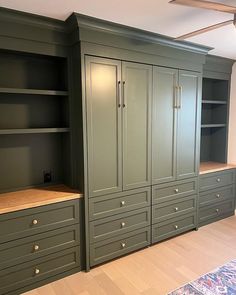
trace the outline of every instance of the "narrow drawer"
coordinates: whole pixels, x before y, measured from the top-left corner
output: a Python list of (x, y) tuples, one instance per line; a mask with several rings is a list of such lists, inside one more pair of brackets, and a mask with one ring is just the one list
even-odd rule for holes
[(8, 267), (14, 265), (38, 258), (59, 251), (79, 245), (79, 235), (80, 231), (78, 225), (74, 225), (68, 227), (62, 228), (44, 233), (13, 241), (6, 243), (0, 244), (0, 270)]
[(128, 253), (150, 245), (150, 227), (146, 227), (114, 238), (106, 240), (90, 245), (90, 265), (93, 266)]
[(150, 206), (150, 196), (151, 192), (150, 187), (146, 188), (134, 190), (127, 192), (118, 193), (89, 199), (89, 216), (90, 220), (93, 220), (110, 216), (117, 214), (122, 213), (141, 208), (145, 207)]
[(230, 201), (220, 202), (219, 202), (215, 204), (212, 206), (208, 206), (199, 209), (199, 222), (201, 223), (207, 220), (229, 213), (234, 211), (234, 201), (232, 200), (228, 200)]
[(154, 186), (152, 190), (152, 200), (153, 204), (156, 204), (173, 200), (176, 200), (183, 197), (193, 194), (197, 194), (197, 179), (195, 178), (193, 179), (182, 181), (177, 181), (172, 183)]
[(196, 227), (196, 215), (197, 214), (193, 213), (191, 214), (183, 215), (183, 216), (176, 218), (175, 218), (162, 222), (152, 225), (152, 242), (154, 243), (179, 234), (187, 231), (192, 229)]
[(200, 193), (199, 200), (200, 207), (203, 207), (209, 205), (214, 205), (216, 202), (223, 201), (235, 198), (234, 187), (235, 186), (231, 185), (226, 187), (221, 187), (217, 189), (208, 191), (207, 192)]
[(37, 259), (27, 263), (25, 263), (0, 271), (0, 294), (2, 295), (7, 293), (13, 290), (29, 285), (56, 275), (80, 266), (79, 259), (79, 255), (78, 248), (74, 247), (61, 252), (57, 252), (51, 255)]
[(150, 207), (146, 208), (143, 208), (126, 213), (113, 216), (114, 217), (109, 217), (90, 222), (90, 242), (92, 243), (113, 237), (117, 235), (132, 231), (140, 228), (145, 227), (150, 225)]
[(235, 170), (227, 170), (223, 172), (207, 173), (209, 174), (200, 175), (200, 191), (203, 191), (216, 188), (223, 186), (227, 186), (233, 184), (235, 181)]
[(56, 229), (62, 227), (71, 225), (79, 222), (79, 204), (78, 200), (71, 200), (73, 201), (68, 201), (30, 209), (0, 215), (0, 243), (6, 242), (10, 240), (16, 239), (46, 231)]
[(177, 217), (184, 214), (190, 213), (196, 210), (196, 195), (192, 195), (194, 196), (189, 196), (181, 199), (176, 202), (176, 201), (167, 202), (155, 205), (152, 208), (152, 223), (155, 223), (163, 221), (170, 218)]

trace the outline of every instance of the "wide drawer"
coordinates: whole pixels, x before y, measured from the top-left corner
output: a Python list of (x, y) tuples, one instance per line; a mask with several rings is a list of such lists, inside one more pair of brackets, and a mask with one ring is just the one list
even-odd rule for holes
[(145, 207), (150, 206), (150, 187), (134, 190), (127, 192), (118, 193), (89, 199), (89, 216), (90, 220), (93, 220), (110, 216), (117, 214), (122, 213), (141, 208)]
[(167, 238), (172, 237), (179, 234), (187, 231), (192, 229), (196, 227), (196, 216), (195, 212), (190, 214), (184, 215), (180, 217), (171, 219), (152, 225), (152, 243), (157, 242)]
[(121, 214), (90, 222), (90, 241), (91, 243), (99, 241), (113, 237), (117, 235), (132, 231), (140, 228), (145, 227), (150, 225), (150, 207), (145, 207), (147, 208), (143, 208), (122, 214)]
[(0, 270), (8, 267), (14, 265), (38, 258), (47, 255), (69, 248), (79, 245), (80, 232), (78, 224), (71, 226), (31, 236), (26, 238), (20, 239), (6, 243), (0, 244)]
[(146, 227), (123, 235), (96, 243), (90, 245), (90, 265), (92, 266), (120, 256), (139, 249), (144, 247), (150, 245), (150, 227)]
[(79, 252), (77, 247), (73, 247), (64, 251), (57, 252), (53, 254), (25, 263), (12, 267), (0, 271), (0, 293), (1, 295), (11, 291), (37, 282), (58, 274), (72, 269), (80, 266), (79, 257)]
[(190, 213), (196, 210), (196, 195), (192, 195), (194, 196), (190, 196), (177, 200), (179, 201), (175, 201), (167, 202), (155, 205), (152, 208), (152, 223), (155, 223), (163, 221), (171, 218), (181, 216), (179, 215)]
[(183, 181), (177, 181), (172, 183), (160, 185), (153, 186), (152, 191), (152, 200), (153, 204), (156, 204), (169, 201), (175, 200), (192, 194), (196, 194), (197, 192), (197, 179), (196, 178)]
[(216, 189), (201, 193), (200, 194), (199, 199), (199, 203), (200, 207), (203, 207), (209, 205), (214, 205), (216, 202), (223, 201), (236, 198), (235, 197), (234, 190), (234, 185), (229, 185), (231, 186), (224, 187), (220, 187)]
[(227, 170), (225, 171), (217, 172), (200, 175), (200, 181), (199, 188), (200, 186), (200, 191), (204, 191), (207, 190), (212, 189), (223, 186), (227, 186), (233, 184), (235, 181), (235, 170)]
[(199, 222), (201, 223), (207, 220), (229, 213), (234, 211), (234, 201), (232, 200), (227, 200), (229, 201), (222, 202), (218, 202), (212, 206), (207, 206), (199, 209)]
[(73, 200), (55, 204), (29, 209), (24, 210), (16, 212), (4, 214), (0, 215), (0, 243), (6, 242), (10, 240), (16, 239), (46, 231), (56, 229), (62, 227), (71, 225), (79, 222), (79, 204), (78, 200)]

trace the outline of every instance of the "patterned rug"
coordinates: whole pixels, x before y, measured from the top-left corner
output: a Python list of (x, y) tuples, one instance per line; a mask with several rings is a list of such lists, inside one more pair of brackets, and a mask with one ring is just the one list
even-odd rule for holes
[(235, 259), (216, 269), (202, 276), (196, 280), (187, 284), (172, 292), (167, 295), (232, 295), (236, 295), (236, 259)]

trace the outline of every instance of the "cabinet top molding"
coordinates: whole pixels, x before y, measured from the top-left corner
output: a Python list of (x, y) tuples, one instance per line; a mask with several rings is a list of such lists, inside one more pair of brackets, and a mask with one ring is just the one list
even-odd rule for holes
[(126, 37), (144, 42), (150, 43), (154, 43), (160, 45), (189, 51), (206, 55), (209, 51), (213, 49), (212, 47), (205, 46), (185, 41), (176, 41), (172, 38), (167, 36), (136, 28), (127, 26), (120, 24), (100, 19), (77, 13), (73, 13), (66, 21), (69, 30), (74, 30), (77, 28), (82, 28), (96, 31), (100, 31), (111, 34)]

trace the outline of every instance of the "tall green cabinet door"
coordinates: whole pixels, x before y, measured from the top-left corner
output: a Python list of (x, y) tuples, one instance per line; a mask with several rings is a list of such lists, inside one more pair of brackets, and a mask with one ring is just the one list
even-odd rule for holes
[(201, 88), (201, 75), (198, 73), (187, 71), (179, 70), (179, 84), (180, 86), (178, 98), (178, 106), (177, 151), (177, 179), (182, 179), (199, 175), (198, 174), (199, 159), (199, 136), (200, 132), (199, 113), (199, 108)]
[(151, 184), (151, 108), (152, 86), (152, 66), (136, 63), (124, 62), (122, 63), (123, 97), (123, 102), (122, 106), (123, 110), (123, 188), (124, 190), (146, 186)]
[(122, 191), (122, 169), (121, 122), (121, 113), (122, 109), (121, 102), (121, 62), (114, 60), (86, 56), (86, 96), (87, 118), (87, 134), (88, 156), (88, 180), (89, 196), (95, 196)]
[(172, 181), (176, 179), (176, 120), (177, 116), (176, 101), (175, 102), (176, 97), (178, 80), (178, 70), (169, 68), (154, 67), (153, 71), (153, 89), (152, 134), (152, 184), (157, 184)]

